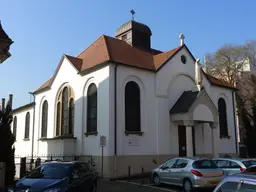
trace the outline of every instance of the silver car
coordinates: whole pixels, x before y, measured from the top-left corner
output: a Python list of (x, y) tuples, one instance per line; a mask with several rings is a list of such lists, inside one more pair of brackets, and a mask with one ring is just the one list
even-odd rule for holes
[(214, 190), (213, 192), (256, 192), (256, 175), (246, 174), (234, 174), (236, 175), (231, 175), (224, 178), (218, 185)]
[(206, 158), (194, 157), (181, 157), (179, 158), (174, 158), (170, 159), (163, 164), (157, 168), (152, 170), (152, 180), (155, 185), (166, 184), (182, 186), (186, 192), (190, 191), (194, 188), (215, 187), (224, 177), (224, 173), (222, 169), (218, 168), (214, 161)]
[(214, 160), (216, 164), (219, 168), (223, 169), (225, 175), (230, 175), (239, 173), (243, 171), (247, 168), (251, 166), (256, 165), (256, 161), (255, 159), (251, 159), (233, 158), (215, 158)]

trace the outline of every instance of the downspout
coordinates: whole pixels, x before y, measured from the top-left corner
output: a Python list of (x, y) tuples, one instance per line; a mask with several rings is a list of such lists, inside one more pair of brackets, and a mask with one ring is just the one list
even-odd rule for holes
[(32, 133), (32, 144), (31, 157), (31, 161), (33, 161), (32, 164), (34, 161), (33, 157), (34, 151), (34, 134), (35, 120), (35, 94), (34, 93), (30, 93), (33, 95), (34, 104), (33, 109), (33, 118)]
[(234, 96), (235, 96), (235, 91), (232, 91), (232, 96), (233, 110), (234, 125), (235, 133), (235, 140), (236, 154), (238, 154), (238, 150), (237, 137), (238, 136), (237, 133), (237, 129), (236, 114), (236, 108)]
[(116, 172), (116, 167), (117, 161), (116, 163), (117, 149), (117, 95), (116, 97), (117, 91), (117, 70), (118, 64), (116, 64), (114, 70), (114, 156), (115, 156), (114, 160), (115, 158), (114, 162), (115, 160), (114, 167), (114, 171), (116, 177), (117, 170)]

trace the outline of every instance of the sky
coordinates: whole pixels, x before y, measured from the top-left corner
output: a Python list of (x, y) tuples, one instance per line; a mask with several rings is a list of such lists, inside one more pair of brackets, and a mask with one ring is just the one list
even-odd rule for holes
[(63, 54), (67, 54), (76, 56), (86, 48), (102, 34), (110, 36), (114, 36), (116, 29), (121, 25), (131, 19), (130, 9), (134, 9), (135, 13), (134, 17), (136, 21), (143, 23), (149, 26), (152, 31), (151, 42), (152, 48), (167, 51), (176, 47), (180, 44), (178, 35), (182, 32), (185, 36), (185, 42), (188, 47), (194, 56), (202, 61), (204, 56), (208, 53), (212, 53), (225, 44), (241, 44), (256, 39), (256, 30), (255, 23), (256, 13), (255, 9), (256, 5), (256, 0), (192, 0), (132, 0), (126, 1), (114, 0), (11, 0), (0, 0), (0, 19), (4, 29), (14, 42), (10, 49), (12, 56), (2, 64), (0, 65), (1, 79), (0, 84), (1, 88), (0, 97), (8, 98), (8, 94), (14, 94), (14, 99), (13, 104), (15, 108), (31, 102), (29, 93), (35, 90), (39, 87), (52, 76)]

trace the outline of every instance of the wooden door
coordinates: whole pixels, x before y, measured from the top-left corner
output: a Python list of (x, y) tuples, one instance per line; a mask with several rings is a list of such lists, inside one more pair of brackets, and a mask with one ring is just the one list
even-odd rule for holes
[[(182, 157), (188, 156), (187, 155), (186, 138), (186, 126), (180, 125), (178, 127), (178, 131), (179, 147), (179, 156)], [(195, 142), (195, 130), (193, 126), (192, 129), (192, 135), (193, 149), (193, 153), (194, 157), (196, 155)]]
[(186, 144), (186, 127), (182, 125), (179, 125), (178, 128), (178, 132), (179, 148), (179, 156), (181, 157), (185, 157), (187, 153)]

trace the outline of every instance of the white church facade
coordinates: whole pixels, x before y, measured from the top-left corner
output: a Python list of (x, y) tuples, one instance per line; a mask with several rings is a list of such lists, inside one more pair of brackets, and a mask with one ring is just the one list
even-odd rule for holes
[(184, 36), (180, 35), (180, 44), (170, 51), (164, 52), (152, 49), (150, 44), (151, 30), (145, 25), (132, 20), (118, 28), (116, 32), (116, 37), (101, 36), (76, 57), (63, 55), (54, 74), (50, 79), (34, 92), (35, 102), (26, 105), (13, 110), (14, 119), (12, 127), (13, 131), (16, 136), (16, 155), (24, 156), (33, 154), (37, 156), (49, 154), (84, 155), (92, 155), (100, 171), (101, 165), (101, 159), (100, 136), (106, 136), (106, 145), (104, 149), (104, 177), (113, 177), (127, 175), (129, 166), (132, 174), (140, 172), (142, 168), (147, 172), (156, 166), (153, 161), (154, 159), (159, 164), (173, 156), (202, 156), (215, 157), (227, 154), (233, 156), (238, 154), (238, 148), (235, 112), (236, 107), (235, 100), (235, 94), (236, 88), (206, 74), (184, 43)]

